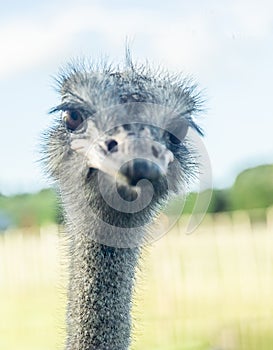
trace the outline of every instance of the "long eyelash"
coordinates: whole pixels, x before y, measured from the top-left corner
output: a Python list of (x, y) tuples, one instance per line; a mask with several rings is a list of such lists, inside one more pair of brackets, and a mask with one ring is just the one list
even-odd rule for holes
[(204, 132), (202, 128), (197, 125), (193, 120), (188, 121), (190, 122), (191, 127), (197, 131), (201, 136), (204, 136)]
[(95, 112), (86, 107), (78, 104), (78, 103), (69, 102), (65, 102), (61, 104), (50, 109), (49, 114), (51, 114), (62, 111), (70, 110), (79, 111), (83, 116), (87, 115), (91, 115)]

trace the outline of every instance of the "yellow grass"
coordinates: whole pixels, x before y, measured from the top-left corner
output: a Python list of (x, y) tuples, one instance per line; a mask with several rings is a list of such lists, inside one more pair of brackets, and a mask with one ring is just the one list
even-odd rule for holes
[[(171, 232), (147, 249), (144, 255), (142, 271), (135, 299), (134, 316), (136, 324), (132, 349), (169, 350), (273, 350), (273, 224), (272, 215), (269, 211), (267, 224), (251, 227), (247, 216), (243, 213), (236, 213), (231, 221), (227, 215), (219, 215), (215, 218), (207, 216), (204, 222), (195, 233), (186, 236), (183, 232), (183, 222)], [(24, 232), (16, 232), (0, 237), (0, 350), (39, 350), (62, 349), (64, 338), (64, 315), (65, 297), (64, 280), (60, 278), (57, 230), (55, 226), (42, 229), (40, 236)]]

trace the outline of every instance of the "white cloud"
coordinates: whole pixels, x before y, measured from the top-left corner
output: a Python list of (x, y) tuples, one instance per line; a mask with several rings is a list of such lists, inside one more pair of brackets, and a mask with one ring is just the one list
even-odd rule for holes
[(239, 1), (235, 1), (231, 7), (233, 15), (238, 25), (238, 29), (244, 37), (248, 37), (257, 39), (261, 39), (266, 37), (271, 31), (273, 26), (273, 2), (270, 0), (260, 0), (262, 1), (254, 0), (243, 0)]
[(177, 20), (170, 23), (164, 23), (164, 25), (159, 27), (157, 32), (153, 34), (151, 41), (159, 57), (163, 58), (170, 66), (178, 68), (179, 67), (184, 69), (189, 72), (199, 69), (208, 61), (210, 56), (214, 54), (215, 46), (215, 39), (211, 34), (207, 23), (207, 19), (195, 14), (194, 16), (188, 17), (182, 20)]
[(16, 18), (1, 25), (0, 30), (1, 53), (0, 58), (0, 77), (8, 76), (22, 70), (69, 53), (75, 44), (75, 37), (85, 32), (92, 32), (101, 36), (109, 45), (109, 49), (122, 45), (126, 37), (144, 38), (152, 54), (171, 65), (176, 67), (180, 66), (190, 71), (195, 70), (211, 59), (215, 52), (221, 48), (224, 35), (230, 38), (233, 32), (252, 37), (265, 37), (270, 31), (272, 26), (273, 12), (273, 4), (270, 0), (254, 1), (241, 0), (222, 4), (220, 8), (217, 4), (210, 4), (206, 10), (197, 12), (196, 8), (186, 14), (179, 10), (166, 16), (162, 10), (153, 11), (143, 8), (118, 10), (109, 7), (105, 8), (99, 5), (91, 4), (82, 6), (78, 5), (69, 7), (65, 10), (61, 9), (49, 19), (41, 13), (32, 14), (32, 17)]
[(61, 49), (61, 42), (63, 46), (67, 44), (68, 40), (66, 40), (63, 32), (57, 32), (57, 28), (55, 24), (49, 29), (44, 27), (41, 23), (32, 21), (22, 20), (16, 20), (12, 22), (5, 25), (7, 26), (1, 28), (0, 33), (1, 50), (0, 61), (0, 75), (1, 77), (16, 73), (20, 70), (29, 67), (38, 62), (43, 62), (53, 55)]
[(112, 47), (125, 41), (126, 36), (130, 37), (141, 36), (145, 38), (155, 50), (159, 50), (180, 61), (187, 63), (198, 60), (201, 51), (208, 49), (209, 38), (206, 34), (204, 23), (198, 18), (175, 18), (172, 22), (171, 18), (164, 18), (164, 14), (147, 10), (116, 10), (92, 5), (72, 8), (57, 14), (49, 20), (41, 15), (35, 18), (16, 18), (0, 27), (0, 41), (1, 45), (0, 66), (0, 77), (8, 76), (22, 70), (47, 61), (64, 53), (72, 47), (75, 35), (89, 31), (100, 34)]

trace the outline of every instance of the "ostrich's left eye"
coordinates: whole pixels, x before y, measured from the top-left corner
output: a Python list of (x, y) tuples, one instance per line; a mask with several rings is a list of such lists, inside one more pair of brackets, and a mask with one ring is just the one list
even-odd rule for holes
[(79, 112), (75, 110), (67, 110), (62, 113), (62, 117), (66, 126), (69, 130), (74, 131), (83, 123), (83, 118), (80, 112)]
[(187, 134), (189, 126), (188, 123), (188, 121), (184, 119), (180, 120), (177, 120), (172, 123), (169, 127), (168, 129), (169, 141), (173, 144), (179, 145), (185, 138)]

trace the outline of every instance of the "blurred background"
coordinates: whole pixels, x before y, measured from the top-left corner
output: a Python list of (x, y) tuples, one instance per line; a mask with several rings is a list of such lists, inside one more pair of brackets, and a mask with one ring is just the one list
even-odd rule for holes
[(197, 194), (192, 193), (187, 200), (183, 216), (172, 231), (148, 249), (134, 311), (137, 323), (132, 349), (184, 350), (271, 350), (273, 342), (273, 209), (273, 144), (272, 140), (273, 120), (272, 112), (273, 50), (273, 4), (270, 0), (198, 1), (193, 2), (173, 1), (82, 1), (54, 1), (40, 2), (15, 0), (8, 2), (0, 2), (0, 91), (1, 95), (0, 188), (0, 350), (44, 350), (61, 348), (64, 340), (65, 267), (60, 264), (59, 234), (62, 217), (54, 194), (39, 167), (40, 135), (53, 120), (47, 111), (59, 102), (54, 87), (54, 80), (59, 68), (73, 58), (85, 56), (97, 61), (108, 56), (112, 63), (123, 63), (126, 37), (131, 45), (133, 59), (137, 62), (149, 61), (155, 67), (159, 65), (173, 72), (181, 72), (198, 82), (206, 100), (206, 111), (199, 121), (205, 131), (204, 142), (210, 157), (213, 175), (212, 199), (205, 220), (192, 235), (184, 235), (184, 223), (192, 208)]

